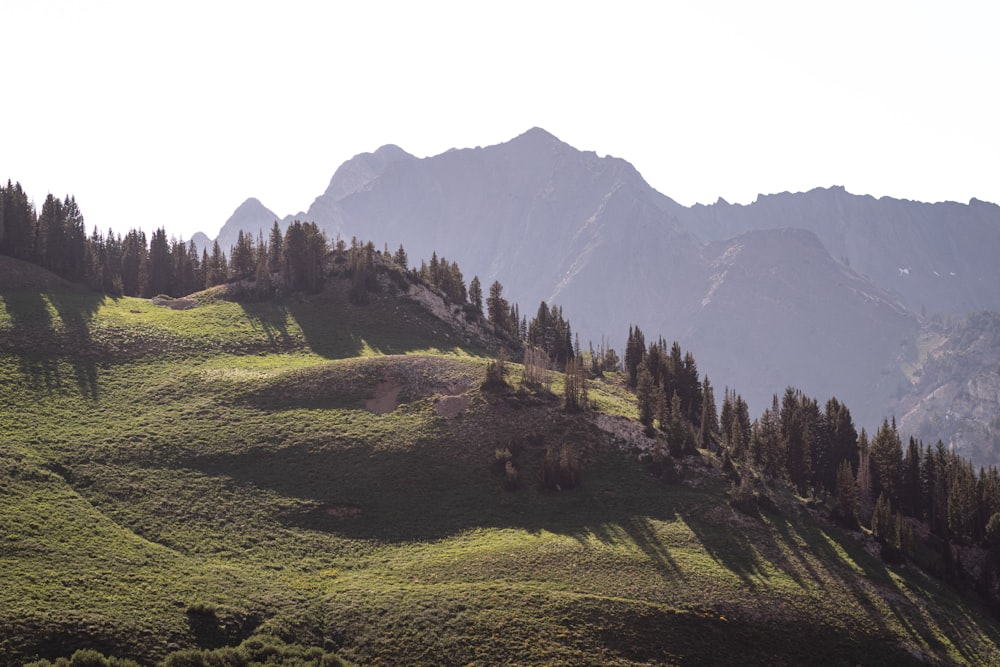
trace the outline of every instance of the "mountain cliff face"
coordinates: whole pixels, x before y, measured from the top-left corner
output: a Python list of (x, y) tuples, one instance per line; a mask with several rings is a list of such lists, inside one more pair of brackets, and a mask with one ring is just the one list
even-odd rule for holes
[(916, 354), (911, 342), (919, 329), (918, 318), (895, 302), (889, 295), (830, 256), (813, 232), (797, 229), (750, 231), (731, 240), (708, 244), (702, 254), (713, 270), (698, 310), (690, 319), (689, 327), (681, 333), (682, 342), (696, 352), (703, 371), (733, 384), (758, 412), (769, 405), (771, 396), (790, 384), (823, 401), (833, 396), (847, 402), (859, 424), (873, 424), (888, 416), (886, 396), (897, 396), (907, 388), (906, 378), (899, 369), (899, 362)]
[(804, 193), (785, 193), (761, 196), (750, 206), (734, 205), (721, 201), (709, 206), (696, 205), (679, 213), (688, 229), (706, 240), (726, 239), (750, 230), (796, 227), (814, 231), (830, 254), (893, 293), (913, 312), (944, 313), (963, 317), (981, 308), (1000, 311), (1000, 207), (973, 199), (968, 205), (953, 202), (927, 203), (849, 194), (842, 186), (825, 189), (820, 188)]
[[(584, 346), (603, 337), (620, 349), (630, 324), (639, 324), (648, 335), (676, 339), (695, 353), (702, 373), (734, 385), (756, 414), (769, 404), (771, 395), (791, 384), (822, 400), (834, 395), (850, 406), (857, 422), (870, 427), (897, 411), (915, 387), (901, 370), (918, 364), (917, 340), (922, 312), (965, 316), (973, 310), (1000, 308), (1000, 207), (982, 202), (930, 204), (853, 195), (838, 187), (760, 197), (751, 205), (682, 206), (652, 188), (627, 161), (578, 150), (536, 127), (506, 143), (484, 148), (456, 149), (421, 160), (392, 145), (353, 158), (337, 169), (326, 191), (296, 218), (314, 221), (332, 237), (367, 239), (394, 249), (401, 242), (414, 262), (435, 252), (459, 263), (467, 281), (477, 274), (485, 287), (500, 279), (506, 295), (530, 315), (541, 300), (563, 306)], [(245, 218), (272, 223), (273, 213), (248, 203)], [(240, 208), (224, 229), (234, 241)]]
[(978, 463), (995, 463), (1000, 449), (1000, 314), (981, 311), (947, 331), (928, 331), (919, 340), (924, 351), (923, 362), (914, 370), (914, 390), (900, 402), (900, 428), (928, 442), (940, 440)]

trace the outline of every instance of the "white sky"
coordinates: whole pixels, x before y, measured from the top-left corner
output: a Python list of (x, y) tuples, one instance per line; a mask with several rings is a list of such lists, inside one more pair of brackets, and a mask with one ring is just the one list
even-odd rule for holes
[(575, 147), (628, 159), (656, 189), (682, 203), (751, 202), (758, 194), (843, 184), (851, 192), (929, 201), (982, 199), (1000, 203), (1000, 2), (430, 2), (133, 2), (0, 0), (1, 121), (0, 178), (18, 180), (39, 205), (47, 193), (75, 195), (90, 228), (166, 227), (169, 234), (189, 239), (195, 231), (215, 232), (243, 200), (253, 195), (281, 216), (308, 208), (341, 162), (390, 142), (422, 158), (456, 147), (496, 144), (539, 125)]

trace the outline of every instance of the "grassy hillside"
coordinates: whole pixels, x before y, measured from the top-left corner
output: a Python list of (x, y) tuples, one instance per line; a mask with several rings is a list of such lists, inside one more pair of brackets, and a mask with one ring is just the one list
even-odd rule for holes
[[(0, 664), (70, 655), (83, 647), (152, 664), (184, 649), (213, 649), (271, 636), (299, 645), (306, 665), (339, 659), (362, 664), (898, 664), (922, 660), (986, 665), (1000, 661), (998, 625), (975, 602), (911, 568), (887, 568), (859, 543), (780, 488), (775, 507), (753, 518), (736, 512), (727, 503), (728, 480), (710, 453), (687, 458), (656, 477), (622, 441), (598, 428), (592, 415), (565, 415), (557, 396), (480, 389), (487, 356), (468, 338), (401, 295), (386, 292), (365, 308), (349, 305), (338, 283), (320, 295), (279, 304), (240, 305), (202, 294), (196, 307), (181, 311), (135, 299), (112, 299), (40, 282), (0, 293)], [(542, 491), (539, 481), (546, 447), (565, 447), (582, 462), (582, 484), (565, 492)], [(593, 384), (592, 395), (603, 411), (629, 416), (635, 407), (613, 379)], [(510, 485), (495, 452), (510, 449), (520, 485)]]

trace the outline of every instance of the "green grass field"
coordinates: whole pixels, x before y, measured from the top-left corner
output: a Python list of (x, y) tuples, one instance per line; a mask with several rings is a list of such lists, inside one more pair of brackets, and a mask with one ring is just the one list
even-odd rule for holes
[[(487, 358), (479, 347), (448, 343), (461, 338), (414, 303), (385, 294), (366, 308), (351, 306), (336, 289), (287, 304), (242, 305), (209, 298), (192, 310), (173, 310), (136, 299), (112, 299), (70, 289), (0, 292), (0, 664), (67, 657), (83, 647), (151, 665), (183, 649), (215, 649), (270, 635), (306, 648), (284, 664), (321, 664), (324, 655), (359, 664), (811, 664), (1000, 663), (997, 623), (974, 601), (912, 568), (887, 568), (853, 538), (810, 512), (785, 489), (774, 490), (778, 508), (754, 518), (737, 513), (727, 503), (728, 482), (710, 453), (690, 457), (660, 478), (583, 416), (562, 413), (557, 379), (552, 397), (480, 390)], [(539, 483), (545, 446), (566, 443), (582, 460), (582, 484), (571, 491), (546, 492)], [(594, 381), (591, 393), (600, 411), (634, 417), (635, 406), (616, 380)], [(494, 452), (511, 448), (521, 485), (509, 489)], [(378, 416), (364, 407), (388, 386), (398, 392), (396, 409)], [(469, 405), (454, 419), (438, 415), (434, 401), (460, 393)]]

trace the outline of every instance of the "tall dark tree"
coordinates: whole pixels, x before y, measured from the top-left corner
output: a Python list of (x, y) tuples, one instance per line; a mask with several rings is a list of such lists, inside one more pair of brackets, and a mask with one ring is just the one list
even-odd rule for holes
[[(292, 291), (316, 291), (321, 281), (321, 257), (318, 257), (317, 246), (322, 245), (325, 251), (325, 239), (321, 245), (318, 238), (319, 233), (314, 224), (295, 220), (287, 227), (283, 243), (283, 253), (282, 276), (288, 289)], [(362, 249), (355, 238), (352, 244), (352, 252), (357, 252)]]
[(408, 256), (402, 244), (401, 243), (398, 249), (393, 256), (393, 261), (401, 268), (405, 271), (408, 270)]
[(167, 238), (165, 229), (161, 227), (154, 231), (150, 239), (149, 252), (147, 258), (146, 282), (143, 288), (143, 295), (148, 298), (161, 294), (172, 294), (172, 266), (170, 245)]
[(230, 269), (231, 277), (236, 280), (241, 280), (249, 277), (254, 274), (256, 269), (255, 256), (255, 250), (252, 236), (239, 230), (236, 243), (232, 248), (230, 254)]
[(145, 281), (144, 268), (146, 264), (146, 258), (148, 250), (145, 233), (134, 229), (128, 232), (124, 238), (122, 246), (122, 267), (121, 271), (123, 291), (126, 296), (140, 296)]
[(733, 424), (735, 420), (734, 413), (734, 406), (728, 386), (724, 388), (724, 397), (721, 408), (720, 415), (720, 422), (721, 442), (726, 448), (731, 450), (732, 446), (732, 436)]
[(646, 346), (644, 336), (639, 327), (630, 327), (626, 345), (624, 363), (628, 385), (633, 389), (637, 387), (638, 373), (639, 365), (643, 362), (646, 352)]
[(12, 184), (8, 179), (6, 187), (0, 187), (0, 218), (2, 222), (3, 231), (0, 235), (0, 253), (24, 260), (32, 260), (34, 256), (34, 230), (36, 225), (34, 208), (19, 183)]
[(857, 488), (850, 462), (844, 459), (838, 468), (836, 487), (836, 496), (837, 500), (836, 509), (838, 516), (851, 527), (856, 526), (858, 506), (858, 497)]
[(710, 451), (715, 450), (719, 435), (719, 421), (715, 402), (713, 389), (707, 375), (705, 375), (702, 385), (702, 391), (703, 399), (699, 433), (701, 447)]
[(657, 395), (656, 388), (651, 375), (647, 368), (643, 364), (637, 371), (637, 377), (636, 392), (638, 403), (639, 421), (646, 427), (648, 431), (651, 431), (656, 408), (656, 399)]
[(507, 330), (507, 322), (509, 306), (506, 299), (503, 298), (503, 286), (497, 279), (490, 285), (489, 296), (487, 299), (487, 309), (489, 321), (498, 329), (503, 330)]
[(916, 517), (921, 509), (923, 504), (921, 497), (920, 464), (922, 458), (919, 445), (916, 439), (911, 437), (908, 443), (906, 455), (903, 464), (901, 497), (900, 502), (900, 510), (910, 516)]
[(217, 239), (213, 242), (212, 253), (208, 260), (208, 264), (205, 271), (206, 277), (206, 289), (226, 282), (228, 274), (228, 262), (226, 256), (222, 251)]
[(34, 255), (42, 266), (58, 274), (63, 274), (66, 245), (65, 213), (62, 201), (50, 193), (46, 197), (38, 217), (35, 239), (35, 251)]
[(682, 402), (682, 409), (686, 419), (691, 423), (696, 423), (700, 420), (703, 398), (702, 387), (694, 358), (691, 352), (685, 352), (681, 367), (677, 369), (677, 390)]
[(67, 195), (64, 204), (64, 216), (65, 252), (62, 275), (71, 281), (78, 282), (83, 280), (86, 271), (87, 239), (84, 218), (75, 199), (72, 195)]
[(814, 406), (815, 402), (803, 395), (801, 391), (788, 387), (782, 399), (780, 416), (781, 430), (786, 452), (786, 469), (789, 480), (794, 484), (800, 493), (806, 493), (812, 476), (812, 439), (815, 427)]
[(822, 433), (823, 439), (818, 441), (818, 446), (813, 456), (814, 482), (830, 491), (835, 490), (839, 466), (842, 461), (847, 460), (854, 469), (858, 464), (857, 432), (853, 423), (849, 409), (835, 398), (831, 398), (826, 404), (822, 422), (824, 426)]
[(267, 258), (269, 271), (273, 274), (279, 273), (282, 269), (283, 247), (283, 236), (278, 222), (275, 220), (272, 226), (268, 240), (268, 249)]
[(475, 275), (469, 285), (469, 302), (481, 316), (483, 313), (483, 296), (482, 287), (478, 275)]
[(902, 486), (902, 445), (893, 420), (891, 424), (886, 419), (870, 443), (871, 459), (873, 471), (874, 487), (874, 494), (884, 493), (889, 504), (895, 507), (899, 506), (900, 494)]

